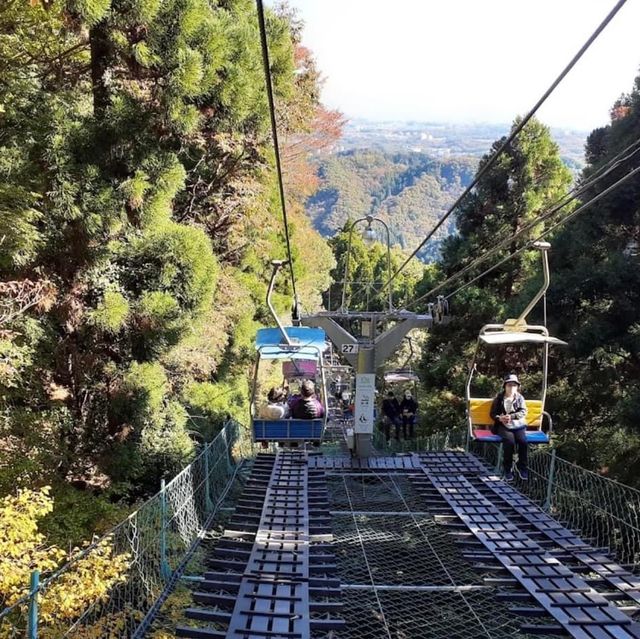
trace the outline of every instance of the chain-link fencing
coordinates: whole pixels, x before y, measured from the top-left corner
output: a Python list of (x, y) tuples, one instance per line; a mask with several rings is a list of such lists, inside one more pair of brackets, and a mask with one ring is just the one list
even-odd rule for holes
[(31, 584), (25, 584), (25, 593), (16, 603), (0, 612), (0, 639), (27, 638), (54, 639), (66, 637), (77, 639), (103, 638), (122, 639), (133, 637), (151, 609), (170, 584), (206, 526), (223, 502), (241, 460), (252, 456), (253, 447), (248, 429), (234, 421), (228, 421), (214, 440), (205, 445), (195, 460), (168, 483), (162, 482), (161, 490), (115, 528), (80, 552), (57, 571), (41, 580), (37, 571), (32, 574)]
[(374, 446), (383, 454), (403, 453), (423, 451), (461, 450), (465, 447), (467, 439), (467, 433), (466, 429), (456, 428), (443, 431), (439, 431), (428, 435), (418, 436), (414, 438), (403, 438), (395, 439), (392, 427), (390, 440), (386, 440), (383, 432), (379, 427), (374, 432)]

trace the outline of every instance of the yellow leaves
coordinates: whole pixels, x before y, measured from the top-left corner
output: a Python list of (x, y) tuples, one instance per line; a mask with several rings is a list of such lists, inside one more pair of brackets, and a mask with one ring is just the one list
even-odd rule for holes
[[(24, 490), (0, 500), (0, 609), (17, 603), (20, 598), (28, 594), (31, 571), (39, 570), (44, 577), (59, 568), (66, 557), (66, 552), (55, 546), (46, 547), (44, 535), (38, 532), (38, 520), (54, 509), (49, 486), (38, 491)], [(127, 554), (114, 554), (113, 539), (106, 536), (82, 557), (76, 560), (39, 594), (39, 621), (43, 628), (42, 637), (47, 637), (46, 628), (59, 627), (78, 618), (91, 605), (106, 601), (112, 588), (125, 580), (130, 558)], [(80, 554), (80, 549), (74, 549), (73, 556)], [(4, 639), (1, 632), (0, 639)]]
[(38, 491), (23, 490), (15, 496), (6, 497), (0, 501), (0, 604), (8, 606), (13, 604), (27, 592), (30, 573), (36, 569), (46, 572), (55, 569), (64, 556), (64, 552), (57, 548), (47, 548), (44, 544), (44, 536), (38, 532), (37, 521), (42, 517), (51, 512), (53, 508), (53, 502), (49, 495), (51, 488), (45, 487)]
[(51, 382), (48, 386), (46, 390), (49, 397), (52, 401), (66, 401), (70, 395), (69, 389), (54, 382)]
[(41, 622), (48, 623), (63, 620), (70, 620), (77, 617), (91, 604), (105, 601), (111, 589), (117, 584), (125, 580), (128, 566), (128, 555), (123, 554), (114, 556), (111, 540), (107, 538), (101, 541), (87, 556), (75, 562), (71, 568), (60, 576), (45, 592), (41, 600), (40, 608)]

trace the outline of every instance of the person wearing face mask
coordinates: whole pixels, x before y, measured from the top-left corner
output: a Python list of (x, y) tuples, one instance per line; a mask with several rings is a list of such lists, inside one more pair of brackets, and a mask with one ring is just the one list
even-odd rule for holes
[(501, 437), (504, 449), (504, 478), (508, 483), (514, 480), (513, 467), (513, 462), (515, 447), (518, 446), (518, 461), (516, 465), (516, 471), (522, 480), (528, 480), (528, 474), (526, 428), (526, 421), (527, 409), (525, 399), (519, 392), (520, 382), (515, 374), (509, 374), (504, 378), (502, 391), (497, 395), (492, 404), (490, 415), (493, 420), (492, 432)]
[(400, 405), (402, 424), (403, 438), (407, 440), (407, 427), (408, 425), (409, 438), (414, 438), (414, 431), (415, 421), (418, 405), (416, 401), (412, 396), (411, 391), (407, 389), (404, 393), (404, 396)]

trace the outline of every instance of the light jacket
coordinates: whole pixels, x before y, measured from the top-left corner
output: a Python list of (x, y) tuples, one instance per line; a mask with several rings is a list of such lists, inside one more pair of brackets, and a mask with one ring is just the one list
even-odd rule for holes
[[(490, 412), (490, 416), (494, 422), (494, 429), (501, 425), (510, 430), (519, 430), (526, 427), (526, 423), (525, 419), (527, 414), (527, 409), (524, 397), (518, 392), (514, 393), (513, 408), (508, 414), (505, 408), (504, 403), (505, 392), (500, 392), (493, 401)], [(505, 425), (498, 420), (498, 416), (507, 414), (511, 415), (512, 423)]]

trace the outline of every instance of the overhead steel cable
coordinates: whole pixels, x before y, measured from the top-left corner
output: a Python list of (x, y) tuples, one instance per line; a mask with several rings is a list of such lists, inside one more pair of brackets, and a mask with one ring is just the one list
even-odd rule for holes
[(458, 207), (503, 153), (564, 78), (575, 65), (626, 2), (628, 0), (619, 0), (613, 8), (575, 55), (534, 106), (513, 130), (507, 138), (477, 174), (471, 183), (458, 198), (431, 230), (428, 234), (382, 287), (381, 292), (385, 291), (409, 262), (417, 254)]
[[(590, 189), (601, 180), (640, 151), (640, 138), (629, 145), (596, 171), (586, 182), (576, 185), (546, 211), (532, 220), (518, 231), (510, 235), (498, 243), (492, 242), (491, 247), (485, 248), (481, 254), (465, 267), (455, 273), (440, 284), (407, 305), (408, 308), (433, 295), (489, 259), (516, 239), (542, 223), (552, 218), (564, 208)], [(589, 204), (593, 203), (592, 199)]]
[(262, 0), (256, 0), (264, 71), (268, 102), (278, 181), (279, 193), (281, 203), (288, 260), (294, 301), (293, 306), (295, 316), (298, 312), (298, 300), (296, 288), (294, 269), (285, 196), (281, 161), (280, 154), (272, 83), (266, 30), (263, 4)]
[[(412, 306), (445, 287), (461, 277), (513, 241), (513, 239), (541, 223), (549, 219), (562, 208), (571, 203), (622, 164), (631, 158), (640, 151), (640, 137), (595, 171), (586, 181), (577, 183), (548, 209), (537, 217), (527, 225), (498, 244), (493, 240), (490, 246), (485, 246), (477, 257), (472, 259), (470, 263), (457, 271), (446, 280), (417, 299), (407, 303), (407, 306)], [(494, 233), (494, 237), (501, 235), (503, 231), (509, 230), (509, 225), (504, 225)], [(382, 289), (376, 289), (374, 293), (379, 294)]]
[(522, 247), (468, 282), (458, 288), (447, 296), (447, 300), (500, 266), (517, 255), (531, 248), (535, 242), (539, 241), (547, 236), (554, 230), (572, 219), (585, 210), (594, 203), (609, 193), (632, 177), (640, 172), (640, 167), (636, 167), (622, 178), (605, 190), (568, 215), (551, 226), (538, 236), (528, 242)]
[[(448, 295), (447, 300), (451, 297), (524, 251), (530, 249), (534, 243), (544, 238), (557, 228), (569, 221), (627, 181), (632, 177), (640, 172), (640, 166), (633, 169), (606, 189), (589, 200), (563, 218), (552, 225), (535, 238), (530, 240), (521, 247), (501, 260)], [(460, 277), (462, 273), (458, 273), (434, 288), (427, 293), (412, 301), (408, 306), (413, 306), (433, 295)], [(484, 254), (468, 266), (465, 270), (476, 268), (482, 263), (491, 257), (499, 250), (503, 249), (506, 242), (502, 242), (496, 249)], [(507, 240), (511, 242), (516, 238), (516, 234)], [(530, 227), (521, 231), (517, 235), (530, 230)], [(537, 220), (536, 224), (541, 223)]]

